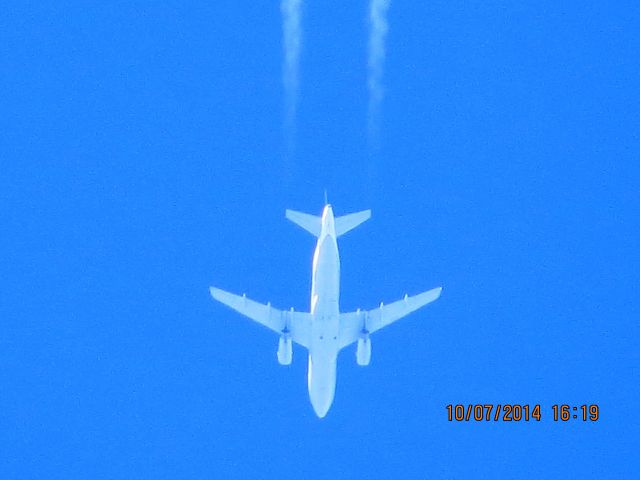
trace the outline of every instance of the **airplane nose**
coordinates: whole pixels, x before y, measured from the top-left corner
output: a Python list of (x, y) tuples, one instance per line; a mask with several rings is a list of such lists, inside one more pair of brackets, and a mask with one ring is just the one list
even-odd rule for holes
[(323, 398), (317, 398), (313, 399), (312, 404), (314, 410), (316, 414), (319, 418), (324, 418), (327, 414), (331, 406), (332, 400), (333, 399), (325, 397)]
[(320, 356), (319, 358), (313, 359), (310, 354), (309, 360), (308, 381), (308, 385), (310, 400), (316, 415), (320, 418), (325, 417), (332, 404), (334, 398), (336, 377), (335, 370), (336, 366), (335, 357), (330, 357)]

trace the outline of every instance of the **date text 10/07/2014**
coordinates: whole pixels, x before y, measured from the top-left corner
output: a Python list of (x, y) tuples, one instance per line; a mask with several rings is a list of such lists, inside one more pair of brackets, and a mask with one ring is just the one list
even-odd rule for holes
[[(460, 404), (448, 404), (446, 408), (448, 421), (468, 422), (473, 421), (479, 422), (486, 421), (502, 422), (519, 421), (541, 421), (544, 415), (540, 404), (470, 404), (466, 405)], [(588, 421), (595, 422), (601, 417), (598, 404), (585, 404), (574, 406), (567, 404), (555, 404), (551, 406), (552, 420), (566, 422), (571, 420)]]

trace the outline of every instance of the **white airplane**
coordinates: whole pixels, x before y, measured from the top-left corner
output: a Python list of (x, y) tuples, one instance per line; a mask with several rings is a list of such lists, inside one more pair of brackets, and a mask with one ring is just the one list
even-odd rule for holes
[(275, 309), (268, 303), (264, 305), (251, 300), (244, 295), (238, 296), (210, 286), (211, 297), (274, 331), (280, 336), (277, 357), (280, 364), (289, 365), (292, 360), (292, 341), (308, 349), (308, 389), (311, 403), (316, 414), (321, 418), (326, 415), (334, 399), (336, 380), (336, 362), (339, 350), (357, 341), (356, 359), (358, 365), (364, 366), (369, 364), (371, 356), (371, 334), (438, 298), (442, 289), (438, 287), (414, 296), (405, 295), (403, 299), (387, 305), (380, 304), (379, 309), (341, 313), (339, 309), (340, 264), (337, 239), (371, 217), (371, 211), (367, 210), (335, 218), (331, 205), (327, 204), (320, 217), (286, 209), (286, 217), (318, 238), (313, 260), (310, 312), (283, 311)]

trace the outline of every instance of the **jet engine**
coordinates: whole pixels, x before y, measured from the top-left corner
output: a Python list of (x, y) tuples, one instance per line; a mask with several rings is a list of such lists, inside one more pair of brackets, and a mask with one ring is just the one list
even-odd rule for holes
[(371, 343), (368, 333), (359, 338), (357, 344), (356, 358), (358, 366), (365, 366), (369, 365), (371, 357)]
[(282, 335), (279, 340), (279, 344), (277, 354), (278, 362), (282, 365), (290, 365), (292, 361), (292, 342), (290, 336)]

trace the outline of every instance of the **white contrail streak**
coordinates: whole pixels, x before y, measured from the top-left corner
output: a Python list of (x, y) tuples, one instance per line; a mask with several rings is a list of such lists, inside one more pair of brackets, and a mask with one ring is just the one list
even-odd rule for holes
[(384, 89), (382, 84), (385, 55), (385, 41), (388, 30), (387, 13), (390, 4), (390, 0), (370, 0), (369, 21), (370, 26), (369, 39), (368, 68), (368, 79), (369, 101), (368, 123), (370, 140), (376, 141), (378, 128), (380, 107), (384, 94)]
[(299, 61), (300, 55), (302, 34), (301, 27), (301, 14), (302, 0), (281, 0), (281, 10), (283, 22), (283, 42), (284, 52), (283, 75), (283, 81), (285, 92), (285, 128), (290, 141), (292, 141), (293, 133), (295, 122), (298, 99), (299, 81)]

